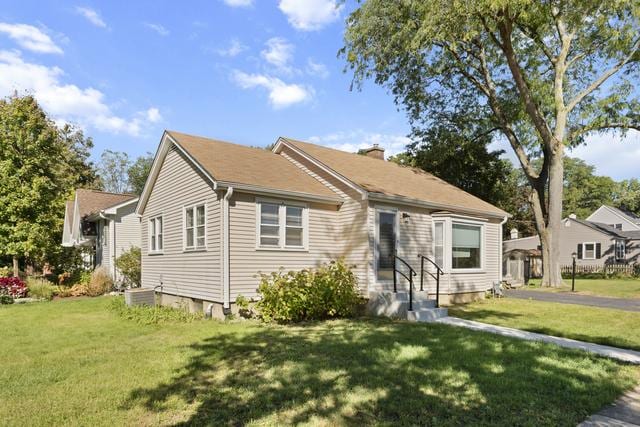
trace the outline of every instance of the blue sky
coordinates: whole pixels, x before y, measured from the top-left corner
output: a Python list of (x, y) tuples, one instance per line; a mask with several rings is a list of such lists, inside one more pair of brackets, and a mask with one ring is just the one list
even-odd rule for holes
[[(409, 130), (404, 114), (397, 111), (391, 96), (369, 81), (361, 92), (349, 90), (351, 74), (343, 74), (344, 60), (336, 55), (341, 45), (344, 20), (352, 3), (336, 8), (335, 0), (217, 0), (184, 2), (132, 1), (89, 2), (67, 1), (50, 2), (23, 0), (4, 4), (0, 14), (0, 96), (11, 94), (15, 89), (34, 93), (46, 110), (58, 121), (75, 123), (94, 139), (96, 157), (105, 149), (126, 151), (134, 157), (156, 148), (163, 129), (172, 129), (257, 146), (264, 146), (285, 135), (351, 151), (375, 143), (383, 145), (389, 154), (400, 151), (409, 140), (405, 137)], [(592, 144), (573, 153), (596, 165), (599, 172), (619, 179), (637, 176), (640, 162), (640, 138), (635, 134), (623, 143), (616, 143), (615, 155), (611, 155), (611, 137), (594, 139)]]

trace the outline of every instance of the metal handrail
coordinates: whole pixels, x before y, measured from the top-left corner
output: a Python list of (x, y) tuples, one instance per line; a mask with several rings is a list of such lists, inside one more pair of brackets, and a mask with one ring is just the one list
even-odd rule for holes
[[(394, 293), (398, 292), (397, 291), (397, 282), (396, 273), (400, 273), (409, 283), (409, 311), (412, 311), (413, 295), (413, 277), (417, 275), (416, 271), (413, 269), (409, 263), (400, 257), (395, 254), (393, 256), (393, 279)], [(404, 272), (397, 269), (396, 260), (400, 260), (409, 270), (409, 277)]]
[(439, 306), (439, 293), (440, 275), (445, 273), (438, 264), (429, 258), (419, 253), (418, 256), (421, 260), (420, 288), (421, 291), (424, 291), (424, 272), (425, 274), (424, 261), (426, 260), (436, 267), (436, 274), (431, 273), (430, 271), (426, 270), (427, 275), (428, 274), (436, 280), (436, 308), (440, 307)]

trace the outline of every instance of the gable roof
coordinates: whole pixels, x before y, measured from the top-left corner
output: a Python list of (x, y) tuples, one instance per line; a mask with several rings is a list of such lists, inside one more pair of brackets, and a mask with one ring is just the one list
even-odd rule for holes
[(123, 194), (107, 192), (95, 190), (81, 189), (76, 189), (76, 199), (78, 212), (81, 218), (97, 213), (112, 206), (135, 199), (137, 196), (129, 194)]
[(285, 144), (296, 149), (318, 161), (327, 168), (373, 195), (379, 195), (429, 203), (442, 208), (453, 208), (488, 213), (503, 217), (509, 215), (506, 212), (420, 169), (400, 165), (395, 163), (372, 158), (367, 156), (346, 152), (288, 138), (279, 138)]
[(615, 238), (619, 238), (623, 239), (627, 238), (624, 231), (618, 230), (611, 226), (611, 225), (573, 218), (566, 218), (565, 221), (567, 220), (574, 221), (585, 226), (602, 233), (611, 236)]
[(640, 217), (628, 211), (618, 208), (606, 205), (604, 206), (623, 218), (635, 224), (640, 225)]

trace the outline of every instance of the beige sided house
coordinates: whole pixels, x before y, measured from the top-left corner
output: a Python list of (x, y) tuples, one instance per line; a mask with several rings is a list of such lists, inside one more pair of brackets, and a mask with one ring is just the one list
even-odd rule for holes
[[(184, 302), (193, 309), (209, 311), (216, 317), (231, 309), (238, 295), (255, 298), (260, 273), (309, 268), (340, 257), (353, 265), (363, 295), (373, 298), (393, 290), (394, 254), (407, 263), (420, 275), (421, 254), (440, 265), (444, 272), (440, 283), (441, 301), (470, 300), (481, 295), (501, 278), (502, 225), (507, 217), (507, 213), (425, 172), (384, 161), (382, 148), (374, 147), (365, 155), (352, 154), (286, 138), (279, 138), (273, 152), (170, 131), (165, 131), (136, 211), (142, 218), (142, 287), (157, 289), (164, 304)], [(435, 279), (424, 273), (424, 292), (419, 292), (419, 277), (415, 278), (415, 298), (424, 300), (435, 293)], [(407, 281), (398, 279), (398, 290), (407, 292)], [(436, 269), (427, 261), (429, 273)], [(400, 260), (397, 269), (406, 268)]]
[(134, 213), (138, 199), (135, 195), (112, 193), (94, 190), (77, 189), (73, 200), (67, 201), (65, 212), (62, 246), (86, 248), (86, 264), (93, 268), (104, 266), (115, 280), (121, 279), (115, 265), (115, 259), (133, 246), (140, 247), (140, 218)]

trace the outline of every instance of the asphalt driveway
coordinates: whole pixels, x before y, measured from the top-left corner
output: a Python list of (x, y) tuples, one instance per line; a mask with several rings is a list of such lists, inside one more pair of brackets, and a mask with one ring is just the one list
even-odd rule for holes
[(616, 298), (581, 295), (569, 293), (546, 292), (542, 291), (524, 290), (514, 289), (516, 290), (506, 290), (505, 295), (512, 298), (525, 299), (530, 299), (540, 301), (591, 306), (629, 311), (640, 312), (640, 299), (634, 299)]

